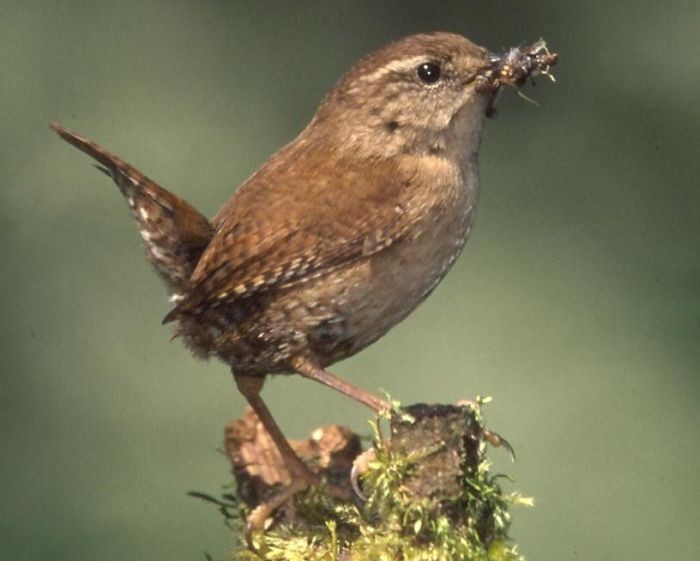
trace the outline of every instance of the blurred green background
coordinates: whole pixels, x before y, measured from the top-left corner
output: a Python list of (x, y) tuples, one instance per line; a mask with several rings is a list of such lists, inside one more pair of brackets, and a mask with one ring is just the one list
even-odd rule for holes
[[(366, 388), (384, 388), (403, 401), (453, 401), (478, 394), (495, 396), (486, 413), (491, 427), (505, 434), (518, 451), (519, 462), (511, 467), (502, 451), (493, 452), (497, 467), (514, 475), (517, 488), (537, 499), (535, 510), (516, 510), (513, 534), (530, 560), (697, 560), (700, 554), (696, 533), (700, 515), (700, 381), (700, 205), (699, 2), (577, 1), (345, 2), (1, 1), (0, 8), (0, 217), (1, 249), (0, 426), (0, 558), (11, 560), (191, 560), (227, 557), (233, 540), (215, 510), (184, 495), (190, 488), (216, 493), (229, 479), (227, 461), (219, 451), (224, 423), (244, 409), (224, 365), (197, 361), (159, 323), (169, 307), (159, 280), (143, 258), (137, 232), (115, 187), (91, 167), (89, 159), (57, 139), (46, 126), (53, 119), (96, 139), (210, 215), (257, 166), (305, 125), (328, 86), (359, 57), (388, 41), (412, 32), (442, 29), (461, 33), (494, 50), (543, 38), (562, 55), (555, 85), (543, 78), (526, 92), (540, 108), (507, 91), (485, 135), (481, 157), (483, 193), (476, 227), (463, 257), (429, 301), (376, 345), (334, 369)], [(366, 410), (300, 378), (270, 379), (264, 394), (289, 436), (301, 437), (320, 424), (338, 422), (366, 432)]]

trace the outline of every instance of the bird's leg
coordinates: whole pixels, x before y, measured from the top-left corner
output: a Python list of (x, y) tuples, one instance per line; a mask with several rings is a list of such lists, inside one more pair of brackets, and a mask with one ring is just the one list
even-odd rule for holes
[(303, 480), (307, 486), (316, 483), (316, 476), (297, 455), (283, 434), (260, 395), (264, 382), (264, 376), (247, 376), (234, 373), (234, 378), (240, 391), (254, 411), (274, 443), (282, 458), (292, 480)]
[(292, 368), (298, 373), (304, 377), (317, 381), (358, 401), (378, 413), (389, 411), (391, 410), (391, 404), (387, 401), (377, 397), (366, 391), (361, 389), (330, 373), (319, 366), (315, 362), (304, 356), (299, 356), (292, 359), (291, 364)]
[[(283, 461), (289, 472), (291, 483), (281, 491), (256, 507), (247, 517), (246, 540), (251, 549), (255, 549), (252, 539), (253, 533), (257, 530), (264, 530), (265, 522), (271, 514), (297, 493), (305, 491), (309, 486), (319, 484), (319, 477), (300, 459), (283, 434), (260, 395), (264, 382), (264, 376), (248, 376), (234, 373), (234, 378), (239, 389), (261, 422), (274, 443)], [(349, 495), (346, 490), (340, 487), (330, 485), (326, 488), (329, 494), (341, 499), (348, 499)]]

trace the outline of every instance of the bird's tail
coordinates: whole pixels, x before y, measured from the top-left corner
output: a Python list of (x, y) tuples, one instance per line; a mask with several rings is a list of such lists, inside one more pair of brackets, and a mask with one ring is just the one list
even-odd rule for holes
[(114, 180), (127, 201), (143, 239), (148, 258), (172, 290), (175, 298), (189, 288), (191, 275), (202, 253), (211, 240), (213, 229), (208, 220), (184, 200), (164, 189), (127, 163), (95, 143), (57, 124), (49, 125), (60, 137), (97, 161), (96, 167)]

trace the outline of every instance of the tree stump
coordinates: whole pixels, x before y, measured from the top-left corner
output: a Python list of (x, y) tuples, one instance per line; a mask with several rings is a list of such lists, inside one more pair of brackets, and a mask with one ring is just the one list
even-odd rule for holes
[[(316, 429), (307, 440), (290, 441), (295, 450), (325, 481), (351, 489), (351, 470), (356, 464), (362, 491), (352, 500), (341, 502), (324, 494), (322, 488), (309, 490), (296, 496), (276, 512), (263, 535), (258, 536), (256, 551), (240, 550), (237, 558), (288, 561), (306, 560), (349, 561), (488, 560), (493, 561), (518, 560), (522, 559), (507, 535), (510, 523), (509, 504), (531, 502), (516, 493), (504, 494), (498, 482), (499, 476), (491, 474), (485, 454), (484, 429), (479, 403), (469, 402), (463, 405), (412, 405), (393, 412), (389, 420), (389, 437), (383, 436), (379, 424), (375, 424), (374, 447), (362, 453), (359, 437), (347, 428), (334, 425)], [(230, 422), (226, 428), (226, 448), (244, 510), (253, 508), (289, 483), (289, 476), (271, 440), (252, 411), (248, 409), (242, 418)]]

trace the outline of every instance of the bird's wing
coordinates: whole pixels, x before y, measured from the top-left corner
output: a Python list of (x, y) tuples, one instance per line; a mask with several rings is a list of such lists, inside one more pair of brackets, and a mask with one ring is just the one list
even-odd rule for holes
[(192, 289), (164, 321), (170, 321), (185, 313), (196, 313), (216, 302), (225, 303), (308, 280), (350, 261), (371, 255), (386, 248), (407, 234), (413, 225), (414, 195), (410, 174), (399, 170), (395, 162), (368, 162), (359, 169), (356, 162), (335, 161), (333, 165), (322, 169), (296, 161), (291, 168), (284, 168), (274, 159), (248, 181), (214, 219), (216, 230), (213, 240), (203, 255), (192, 277)]
[(208, 220), (184, 200), (171, 193), (110, 152), (88, 139), (57, 124), (50, 124), (51, 128), (63, 139), (100, 163), (96, 167), (112, 178), (127, 201), (142, 237), (148, 258), (173, 291), (179, 292), (189, 288), (191, 275), (204, 250), (211, 240), (213, 229)]

